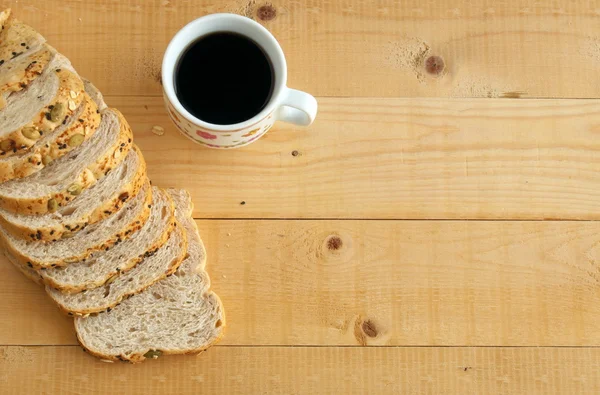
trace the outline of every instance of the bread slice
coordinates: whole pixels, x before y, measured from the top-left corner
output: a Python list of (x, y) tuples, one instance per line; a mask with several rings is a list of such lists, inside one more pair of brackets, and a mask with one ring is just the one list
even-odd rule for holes
[[(106, 106), (101, 95), (89, 81), (83, 80), (85, 91), (82, 104), (67, 121), (51, 132), (43, 134), (35, 144), (23, 153), (8, 157), (0, 156), (0, 183), (13, 179), (26, 177), (40, 170), (53, 161), (67, 154), (91, 137), (97, 129), (100, 123), (100, 110), (104, 110)], [(57, 55), (55, 63), (70, 68), (70, 63), (61, 55)]]
[(2, 27), (0, 34), (0, 109), (6, 105), (6, 99), (11, 93), (23, 90), (36, 78), (40, 75), (56, 53), (51, 47), (44, 45), (45, 39), (32, 28), (15, 19), (11, 13), (11, 9), (0, 12), (0, 23)]
[(15, 18), (12, 13), (9, 7), (0, 13), (0, 24), (2, 27), (0, 34), (0, 67), (9, 63), (13, 60), (26, 56), (32, 52), (37, 51), (47, 40), (34, 29)]
[[(84, 93), (84, 99), (82, 104), (70, 118), (67, 122), (51, 132), (43, 135), (30, 149), (21, 154), (14, 155), (9, 157), (0, 157), (0, 183), (15, 179), (26, 177), (42, 169), (55, 160), (67, 154), (93, 136), (100, 123), (100, 114), (94, 101)], [(79, 135), (84, 137), (73, 137)]]
[(132, 140), (132, 133), (121, 113), (114, 109), (108, 109), (102, 113), (101, 125), (91, 138), (83, 143), (79, 148), (52, 162), (41, 170), (25, 178), (13, 180), (0, 184), (0, 208), (9, 211), (26, 215), (43, 214), (54, 211), (74, 199), (84, 190), (92, 186), (110, 170), (117, 166), (125, 157), (131, 146)]
[(84, 86), (82, 81), (64, 57), (57, 55), (43, 75), (33, 81), (26, 90), (14, 93), (9, 96), (5, 107), (0, 110), (0, 156), (6, 157), (24, 152), (36, 143), (43, 134), (50, 133), (69, 119), (81, 104), (84, 98)]
[(71, 293), (80, 292), (86, 289), (99, 287), (118, 274), (126, 272), (142, 261), (146, 257), (154, 253), (166, 243), (175, 226), (174, 206), (172, 201), (168, 195), (157, 188), (153, 188), (153, 202), (149, 219), (140, 230), (106, 252), (97, 252), (94, 257), (83, 262), (76, 262), (64, 267), (50, 268), (40, 271), (41, 276), (46, 284), (63, 292)]
[[(140, 292), (157, 281), (174, 272), (183, 260), (187, 250), (187, 242), (185, 232), (181, 226), (177, 227), (170, 233), (167, 242), (156, 250), (148, 251), (146, 257), (137, 265), (130, 270), (112, 277), (103, 286), (85, 290), (79, 293), (64, 293), (47, 286), (47, 292), (62, 310), (72, 315), (85, 315), (110, 309), (119, 303), (125, 298)], [(156, 191), (160, 194), (165, 192)]]
[(225, 324), (225, 314), (219, 297), (210, 290), (210, 279), (205, 270), (206, 254), (195, 224), (191, 217), (192, 205), (187, 192), (180, 190), (168, 190), (175, 202), (178, 222), (183, 225), (188, 235), (188, 255), (175, 274), (156, 283), (141, 293), (130, 297), (112, 310), (87, 317), (75, 317), (75, 327), (79, 342), (89, 353), (105, 360), (114, 361), (118, 360), (134, 362), (169, 354), (191, 354), (201, 352), (217, 342), (223, 336)]
[(82, 78), (84, 85), (85, 90), (87, 94), (91, 97), (97, 105), (100, 111), (104, 111), (107, 107), (102, 94), (101, 93), (90, 81), (84, 78)]
[(93, 224), (116, 212), (130, 199), (136, 196), (146, 181), (146, 165), (142, 155), (138, 148), (134, 146), (129, 152), (126, 159), (93, 186), (83, 191), (76, 199), (61, 207), (55, 212), (35, 216), (18, 214), (0, 209), (0, 225), (15, 237), (32, 241), (40, 240), (45, 241), (55, 241), (61, 239), (66, 232), (71, 233), (84, 229), (88, 225)]
[(16, 262), (36, 269), (51, 267), (63, 266), (92, 257), (95, 252), (101, 250), (108, 250), (113, 246), (120, 243), (143, 226), (150, 214), (152, 190), (148, 183), (142, 189), (138, 195), (126, 203), (118, 212), (104, 220), (88, 226), (72, 235), (63, 234), (63, 238), (54, 242), (45, 243), (40, 241), (30, 242), (16, 238), (0, 227), (0, 236), (6, 250), (6, 255)]
[(37, 284), (43, 286), (45, 285), (42, 277), (40, 273), (36, 270), (27, 266), (20, 265), (9, 256), (5, 254), (5, 256), (12, 265), (26, 277)]
[(41, 74), (57, 53), (51, 47), (44, 45), (39, 50), (35, 50), (31, 53), (25, 54), (14, 59), (4, 62), (0, 67), (0, 109), (6, 106), (6, 100), (10, 94), (26, 89), (29, 84)]
[(2, 27), (0, 34), (0, 67), (9, 61), (25, 55), (30, 51), (34, 51), (40, 48), (45, 41), (44, 37), (31, 27), (21, 22), (12, 15), (11, 9), (6, 9), (0, 13), (0, 24)]

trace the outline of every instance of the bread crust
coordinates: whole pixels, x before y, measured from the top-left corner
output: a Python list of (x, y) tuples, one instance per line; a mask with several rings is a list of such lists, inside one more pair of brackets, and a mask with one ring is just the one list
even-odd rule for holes
[(67, 217), (53, 226), (42, 228), (33, 228), (26, 225), (28, 224), (16, 224), (10, 221), (0, 214), (0, 225), (15, 237), (31, 241), (54, 241), (59, 240), (66, 232), (71, 233), (79, 231), (90, 225), (100, 221), (106, 218), (117, 211), (127, 202), (137, 195), (147, 181), (146, 176), (146, 164), (141, 153), (135, 145), (133, 148), (136, 151), (139, 158), (139, 164), (131, 182), (123, 185), (121, 189), (115, 191), (110, 198), (104, 201), (88, 215), (75, 218)]
[(33, 269), (26, 266), (20, 265), (11, 259), (10, 258), (8, 259), (14, 267), (22, 273), (25, 277), (39, 285), (44, 286), (44, 283), (42, 278), (39, 272)]
[[(221, 300), (213, 291), (207, 293), (207, 295), (214, 296), (219, 304), (219, 308), (222, 313), (220, 319), (222, 323), (220, 327), (221, 329), (218, 335), (209, 342), (195, 349), (167, 350), (160, 350), (163, 355), (198, 355), (205, 351), (220, 341), (224, 336), (227, 328), (225, 311)], [(119, 362), (128, 362), (132, 364), (140, 363), (148, 359), (144, 356), (150, 349), (144, 351), (144, 353), (136, 353), (129, 357), (121, 354), (116, 356), (93, 351), (92, 349), (86, 347), (81, 337), (80, 333), (76, 329), (77, 340), (85, 352), (104, 361)], [(75, 318), (79, 320), (84, 318)]]
[(0, 24), (1, 28), (0, 35), (0, 58), (3, 64), (24, 55), (29, 50), (37, 50), (45, 41), (44, 37), (39, 34), (36, 30), (17, 19), (13, 16), (10, 8), (0, 12)]
[[(220, 330), (216, 337), (207, 343), (199, 347), (190, 349), (168, 350), (160, 350), (163, 355), (172, 355), (199, 354), (206, 350), (221, 340), (225, 334), (227, 324), (226, 320), (226, 316), (223, 304), (217, 294), (210, 290), (210, 280), (208, 274), (205, 269), (207, 257), (204, 245), (200, 239), (200, 247), (202, 250), (201, 258), (196, 267), (196, 271), (189, 276), (205, 276), (206, 280), (204, 288), (196, 290), (201, 293), (204, 300), (211, 298), (216, 301), (220, 315), (218, 319), (221, 321), (219, 326)], [(104, 361), (109, 362), (121, 361), (136, 364), (148, 359), (145, 355), (150, 349), (128, 356), (120, 354), (116, 355), (104, 354), (101, 352), (97, 352), (87, 347), (86, 346), (77, 327), (77, 321), (86, 317), (77, 317), (75, 320), (75, 326), (78, 340), (84, 351)], [(189, 209), (185, 216), (192, 216), (193, 205), (189, 199)], [(192, 225), (195, 232), (199, 236), (197, 225), (192, 219)], [(188, 200), (190, 194), (186, 192)]]
[(57, 136), (53, 141), (41, 144), (35, 144), (26, 152), (22, 155), (18, 156), (13, 156), (4, 160), (0, 159), (0, 183), (15, 179), (24, 178), (42, 169), (55, 160), (67, 154), (77, 147), (68, 145), (69, 139), (73, 136), (79, 134), (83, 135), (83, 142), (87, 141), (96, 131), (100, 123), (101, 118), (97, 110), (96, 103), (84, 92), (81, 112), (76, 112), (74, 117), (69, 120), (68, 127)]
[[(93, 163), (83, 170), (73, 182), (79, 184), (82, 190), (91, 187), (124, 159), (132, 145), (133, 137), (131, 129), (120, 112), (114, 109), (109, 109), (118, 115), (120, 130), (118, 137), (112, 146), (108, 149)], [(68, 185), (65, 189), (57, 193), (49, 194), (45, 196), (32, 198), (15, 198), (7, 196), (0, 196), (0, 207), (5, 210), (20, 214), (29, 215), (37, 215), (49, 212), (48, 203), (53, 198), (59, 207), (66, 206), (74, 197), (67, 191)]]
[[(158, 276), (149, 283), (140, 285), (138, 289), (121, 295), (116, 301), (98, 307), (79, 310), (72, 310), (63, 305), (58, 301), (49, 293), (50, 298), (55, 302), (61, 311), (70, 316), (86, 316), (91, 314), (103, 312), (118, 306), (122, 301), (142, 292), (149, 287), (159, 281), (175, 273), (187, 255), (187, 245), (188, 241), (184, 231), (184, 245), (179, 255), (173, 259), (165, 272)], [(143, 265), (144, 261), (143, 260), (137, 263)]]
[(42, 48), (29, 54), (4, 63), (0, 68), (0, 110), (6, 106), (6, 98), (11, 94), (26, 89), (29, 84), (39, 76), (40, 76), (53, 58), (55, 52), (51, 51), (48, 46), (42, 46)]
[[(0, 157), (6, 158), (18, 154), (22, 154), (37, 142), (37, 139), (28, 138), (24, 133), (28, 129), (32, 128), (45, 134), (53, 131), (69, 119), (81, 104), (84, 98), (84, 86), (82, 81), (77, 74), (72, 71), (65, 68), (59, 68), (46, 71), (49, 73), (56, 73), (59, 80), (59, 87), (53, 99), (28, 123), (5, 135), (0, 138)], [(56, 111), (59, 107), (62, 111)], [(56, 112), (56, 118), (52, 115)]]
[(77, 293), (87, 289), (93, 289), (101, 286), (114, 277), (118, 275), (126, 273), (134, 268), (143, 261), (143, 260), (148, 254), (152, 254), (165, 244), (176, 227), (176, 222), (174, 214), (174, 209), (172, 201), (170, 201), (171, 217), (170, 215), (169, 224), (159, 238), (154, 241), (146, 253), (142, 254), (131, 259), (124, 264), (120, 265), (118, 270), (116, 269), (95, 281), (90, 281), (80, 284), (77, 286), (66, 285), (57, 282), (53, 279), (45, 275), (42, 269), (40, 273), (44, 283), (50, 287), (65, 293)]
[(16, 263), (27, 266), (36, 270), (42, 270), (42, 268), (55, 267), (61, 267), (76, 262), (85, 260), (91, 257), (94, 252), (101, 250), (105, 250), (109, 249), (116, 244), (127, 238), (132, 234), (140, 229), (147, 220), (150, 214), (152, 198), (152, 189), (148, 188), (142, 208), (138, 216), (132, 219), (132, 221), (109, 238), (92, 247), (89, 248), (84, 252), (77, 256), (72, 256), (65, 259), (57, 260), (41, 260), (28, 256), (23, 252), (17, 249), (2, 236), (3, 247), (14, 257)]

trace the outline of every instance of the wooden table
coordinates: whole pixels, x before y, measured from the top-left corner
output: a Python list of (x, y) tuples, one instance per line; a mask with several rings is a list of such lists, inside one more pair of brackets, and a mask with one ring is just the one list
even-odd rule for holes
[[(209, 254), (208, 266), (214, 289), (224, 301), (229, 322), (224, 341), (199, 357), (167, 357), (140, 365), (104, 364), (80, 351), (70, 319), (60, 314), (41, 290), (4, 263), (0, 267), (0, 393), (100, 394), (111, 393), (169, 394), (600, 394), (600, 128), (600, 4), (586, 1), (499, 1), (343, 0), (276, 0), (269, 4), (251, 0), (61, 0), (7, 2), (21, 18), (38, 29), (104, 92), (108, 103), (124, 112), (148, 161), (150, 175), (156, 186), (189, 188), (195, 201), (195, 215)], [(321, 104), (317, 121), (307, 130), (280, 123), (258, 143), (236, 151), (207, 150), (178, 135), (163, 109), (159, 79), (161, 56), (172, 34), (192, 19), (213, 12), (236, 12), (258, 20), (279, 38), (289, 63), (289, 86), (312, 92)], [(439, 74), (423, 65), (430, 56), (442, 57), (446, 68)], [(155, 124), (167, 129), (162, 137), (150, 132)]]

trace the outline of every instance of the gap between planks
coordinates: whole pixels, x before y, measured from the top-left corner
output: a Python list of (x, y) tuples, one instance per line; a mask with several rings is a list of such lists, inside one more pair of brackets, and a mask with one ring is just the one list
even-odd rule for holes
[(440, 222), (533, 222), (572, 222), (576, 223), (581, 222), (598, 222), (600, 219), (562, 219), (558, 218), (546, 219), (506, 219), (502, 218), (496, 219), (489, 219), (467, 218), (463, 219), (443, 218), (429, 218), (425, 219), (407, 218), (352, 218), (334, 217), (312, 218), (281, 218), (259, 217), (247, 217), (232, 218), (224, 217), (220, 218), (212, 217), (193, 217), (194, 220), (211, 221), (388, 221), (411, 222), (433, 221)]
[[(254, 349), (267, 348), (271, 349), (282, 348), (301, 348), (306, 349), (329, 348), (358, 348), (389, 349), (401, 349), (424, 348), (434, 349), (438, 348), (453, 349), (600, 349), (600, 345), (580, 346), (573, 346), (557, 345), (558, 346), (545, 345), (541, 346), (503, 345), (377, 345), (379, 346), (361, 345), (286, 345), (282, 344), (254, 345), (249, 345), (217, 344), (208, 348), (216, 348), (247, 349), (251, 348)], [(0, 344), (0, 347), (18, 347), (35, 348), (46, 347), (59, 348), (80, 347), (79, 345), (71, 344)]]

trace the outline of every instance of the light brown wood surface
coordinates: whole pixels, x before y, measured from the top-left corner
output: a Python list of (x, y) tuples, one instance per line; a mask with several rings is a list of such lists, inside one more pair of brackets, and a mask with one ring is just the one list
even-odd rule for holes
[[(596, 394), (600, 392), (600, 161), (600, 5), (585, 1), (438, 1), (346, 0), (342, 1), (166, 0), (20, 0), (1, 3), (37, 29), (104, 93), (108, 103), (124, 112), (143, 151), (154, 185), (184, 187), (192, 193), (197, 221), (209, 255), (208, 270), (226, 309), (228, 326), (222, 343), (197, 357), (167, 357), (137, 365), (102, 363), (80, 351), (70, 319), (53, 306), (42, 290), (0, 259), (0, 394), (102, 394), (118, 392), (128, 394)], [(174, 32), (192, 19), (211, 12), (235, 12), (258, 20), (278, 37), (289, 61), (289, 86), (316, 94), (320, 105), (316, 123), (306, 130), (279, 123), (257, 143), (236, 151), (206, 150), (179, 136), (163, 111), (159, 78), (161, 55)], [(447, 65), (442, 77), (427, 74), (422, 61), (430, 55), (442, 55)], [(262, 6), (272, 7), (277, 17), (268, 21), (258, 18)], [(166, 128), (163, 137), (150, 132), (155, 124)]]
[[(193, 145), (178, 133), (163, 110), (162, 98), (108, 97), (107, 102), (123, 112), (131, 124), (148, 163), (149, 175), (158, 185), (184, 187), (191, 191), (195, 205), (194, 215), (198, 218), (378, 218), (401, 219), (600, 219), (600, 100), (423, 99), (353, 98), (321, 98), (318, 119), (308, 130), (280, 123), (260, 141), (242, 150), (224, 151), (207, 150)], [(155, 124), (166, 128), (165, 136), (157, 136), (150, 131)]]
[[(90, 363), (90, 358), (77, 347), (0, 347), (0, 359), (3, 363), (0, 377), (6, 384), (2, 388), (9, 393), (44, 394), (54, 393), (67, 395), (96, 393), (103, 394), (122, 393), (152, 395), (175, 394), (346, 394), (350, 395), (375, 394), (561, 394), (599, 393), (600, 383), (597, 371), (600, 366), (600, 350), (571, 348), (537, 348), (489, 347), (479, 348), (375, 347), (363, 348), (301, 347), (216, 347), (197, 357), (189, 356), (158, 360), (151, 363), (133, 366), (117, 364)], [(12, 378), (21, 375), (27, 371), (26, 379), (18, 381)]]
[[(291, 87), (307, 90), (318, 96), (345, 96), (512, 97), (598, 97), (600, 90), (600, 33), (598, 29), (599, 8), (596, 2), (583, 0), (544, 2), (534, 0), (507, 0), (488, 2), (465, 0), (426, 1), (368, 0), (278, 0), (270, 2), (258, 0), (62, 0), (22, 0), (3, 3), (14, 8), (24, 20), (37, 27), (56, 47), (74, 61), (78, 70), (97, 84), (105, 94), (133, 95), (156, 95), (160, 93), (159, 74), (162, 55), (170, 38), (185, 24), (201, 15), (217, 12), (233, 12), (253, 17), (270, 29), (281, 43), (289, 63), (289, 83)], [(444, 78), (431, 78), (424, 72), (422, 61), (428, 55), (443, 56), (447, 66)], [(258, 9), (268, 3), (275, 9), (276, 17), (268, 22), (258, 18)]]
[[(599, 268), (600, 256), (600, 224), (594, 221), (572, 222), (488, 221), (335, 221), (203, 220), (197, 221), (209, 255), (209, 269), (214, 290), (220, 295), (227, 309), (228, 333), (220, 344), (242, 346), (275, 345), (342, 346), (378, 345), (395, 346), (580, 346), (600, 344), (600, 333), (595, 328), (600, 316)], [(3, 264), (0, 268), (0, 278), (6, 279), (6, 285), (0, 289), (0, 315), (12, 318), (0, 321), (1, 344), (20, 345), (77, 345), (70, 318), (61, 315), (48, 299), (42, 289), (24, 278), (15, 268)]]

